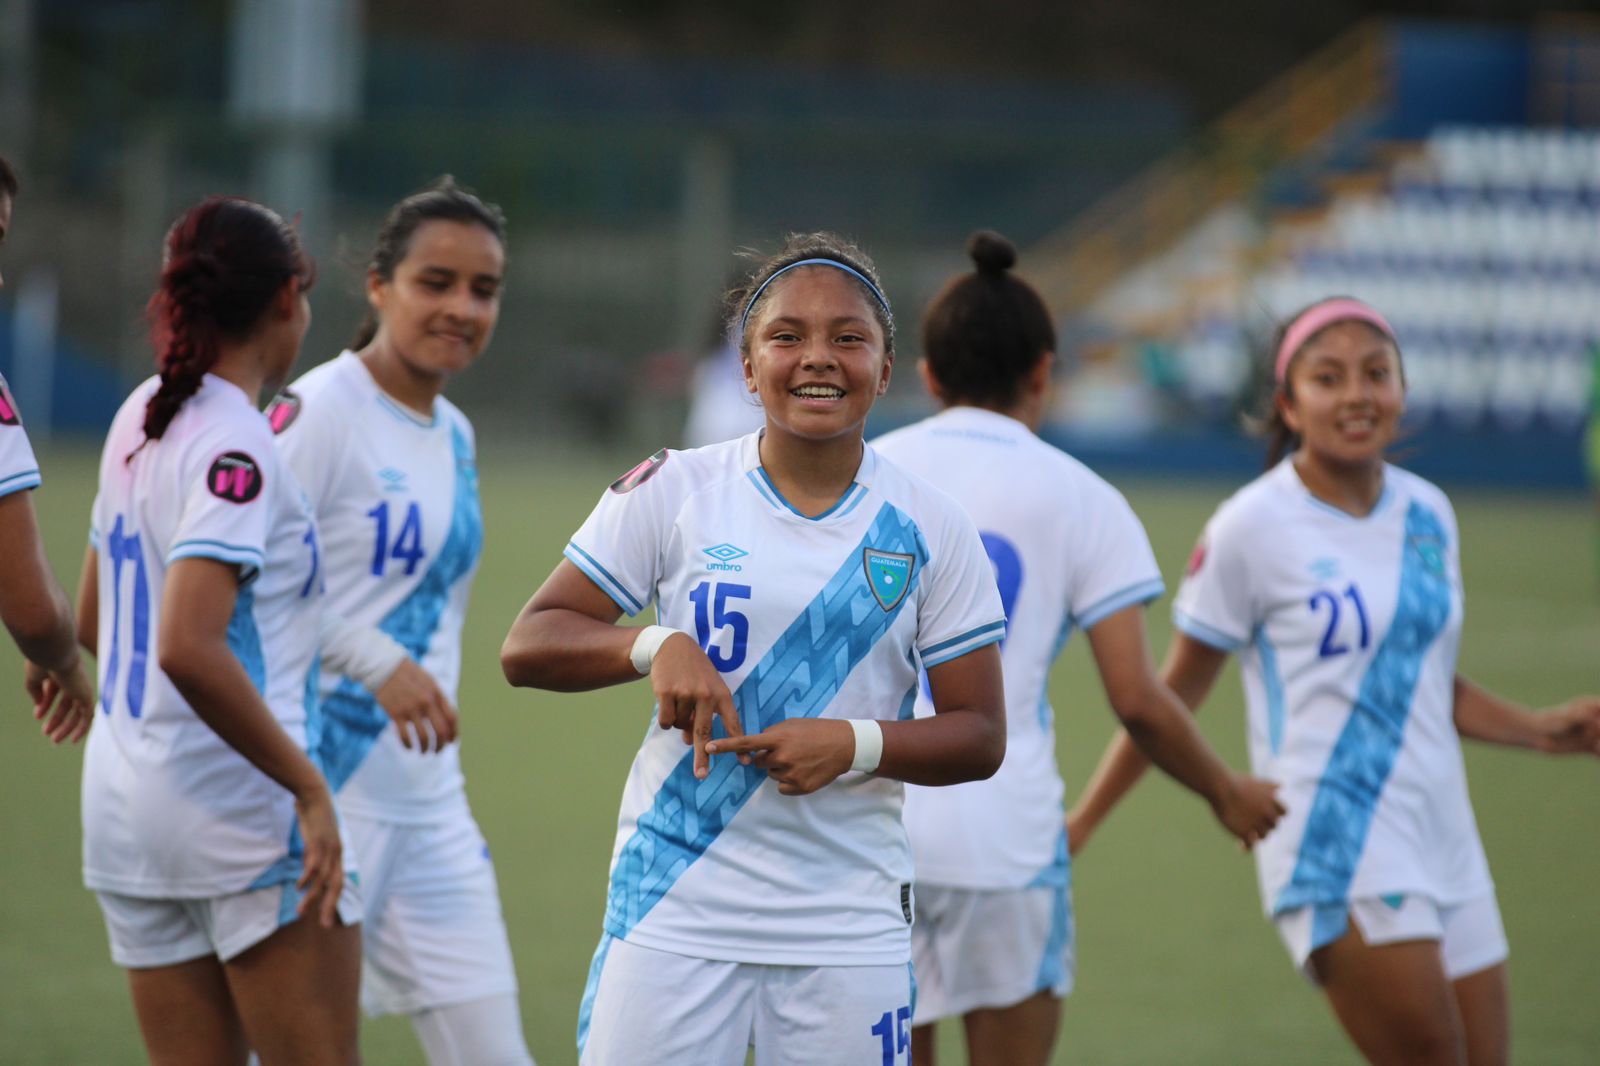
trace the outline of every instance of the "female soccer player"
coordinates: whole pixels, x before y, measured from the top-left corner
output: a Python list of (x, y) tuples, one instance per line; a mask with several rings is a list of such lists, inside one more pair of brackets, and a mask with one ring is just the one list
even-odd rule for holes
[(531, 1063), (521, 1029), (515, 974), (488, 849), (469, 808), (458, 756), (454, 700), (460, 669), (462, 628), (482, 537), (472, 426), (442, 394), (451, 377), (468, 369), (485, 349), (497, 321), (504, 264), (503, 215), (446, 179), (396, 204), (382, 226), (368, 267), (366, 289), (371, 310), (350, 351), (308, 372), (268, 409), (282, 451), (309, 496), (319, 528), (329, 609), (357, 629), (355, 664), (319, 676), (324, 721), (319, 750), (362, 873), (364, 966), (362, 1001), (369, 1014), (408, 1013), (432, 1066), (514, 1066)]
[[(0, 377), (0, 618), (26, 659), (26, 686), (34, 701), (34, 716), (43, 721), (43, 734), (57, 744), (63, 740), (80, 741), (93, 722), (94, 689), (81, 662), (71, 606), (50, 569), (42, 545), (30, 494), (24, 491), (41, 485), (40, 473), (15, 402), (4, 380)], [(10, 164), (0, 156), (0, 247), (6, 241), (20, 184)]]
[(167, 234), (160, 287), (150, 302), (161, 375), (139, 386), (116, 414), (104, 448), (79, 604), (84, 643), (98, 653), (102, 719), (88, 743), (83, 788), (85, 880), (102, 905), (115, 962), (128, 968), (135, 1008), (152, 1063), (243, 1063), (252, 1045), (265, 1065), (356, 1062), (360, 904), (348, 887), (331, 791), (306, 749), (319, 730), (308, 688), (317, 652), (321, 591), (316, 530), (302, 492), (277, 454), (257, 397), (285, 380), (309, 320), (310, 266), (293, 232), (277, 215), (249, 201), (212, 197), (186, 212)]
[[(580, 1010), (579, 1047), (584, 1066), (740, 1064), (752, 1043), (759, 1063), (906, 1063), (914, 994), (908, 963), (912, 869), (899, 814), (903, 781), (943, 785), (992, 775), (1003, 757), (1005, 728), (998, 652), (1005, 621), (987, 560), (972, 524), (952, 500), (881, 458), (862, 441), (863, 421), (890, 379), (894, 334), (890, 308), (866, 255), (830, 234), (794, 236), (729, 299), (748, 387), (765, 406), (765, 430), (723, 444), (682, 452), (662, 450), (613, 483), (513, 626), (501, 655), (511, 683), (567, 691), (617, 684), (649, 674), (660, 729), (647, 733), (624, 792), (603, 935)], [(920, 665), (925, 667), (937, 717), (911, 721)], [(653, 600), (659, 626), (617, 627), (619, 613), (638, 614)]]
[[(1455, 671), (1463, 604), (1456, 523), (1449, 501), (1437, 487), (1384, 461), (1404, 407), (1403, 370), (1394, 332), (1377, 310), (1351, 298), (1315, 303), (1288, 321), (1275, 348), (1274, 425), (1268, 472), (1224, 502), (1205, 529), (1175, 603), (1176, 638), (1162, 677), (1192, 708), (1204, 701), (1229, 653), (1240, 651), (1247, 693), (1251, 760), (1256, 773), (1281, 782), (1289, 814), (1256, 851), (1263, 902), (1293, 958), (1321, 988), (1358, 1051), (1374, 1064), (1500, 1064), (1508, 1056), (1507, 944), (1467, 791), (1458, 736), (1550, 752), (1600, 752), (1600, 699), (1580, 699), (1541, 715), (1479, 689)], [(1075, 845), (1080, 846), (1142, 771), (1144, 759), (1119, 736), (1071, 817)]]
[[(1222, 824), (1248, 846), (1267, 833), (1282, 812), (1270, 783), (1232, 774), (1215, 756), (1176, 697), (1154, 676), (1143, 629), (1143, 607), (1164, 588), (1143, 528), (1119, 492), (1075, 460), (1035, 436), (1046, 409), (1055, 339), (1050, 313), (1033, 288), (1010, 272), (1016, 251), (1001, 235), (975, 233), (966, 246), (977, 270), (951, 278), (924, 313), (922, 377), (944, 412), (874, 442), (881, 454), (952, 494), (978, 523), (1008, 619), (1001, 659), (1007, 684), (1007, 758), (994, 778), (944, 789), (908, 788), (904, 815), (917, 871), (916, 919), (911, 940), (920, 996), (912, 1049), (918, 1066), (934, 1064), (934, 1021), (961, 1016), (973, 1066), (1044, 1066), (1054, 1044), (1061, 999), (1071, 988), (1075, 958), (1062, 795), (1047, 684), (1049, 668), (1075, 626), (1086, 631), (1112, 708), (1160, 765), (1208, 800)], [(925, 698), (918, 701), (917, 714), (930, 714)]]

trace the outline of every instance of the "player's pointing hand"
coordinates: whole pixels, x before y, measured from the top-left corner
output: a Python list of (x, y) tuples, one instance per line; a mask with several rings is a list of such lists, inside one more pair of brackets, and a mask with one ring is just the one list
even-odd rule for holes
[(855, 754), (855, 734), (848, 722), (836, 719), (789, 719), (777, 723), (760, 733), (739, 737), (729, 737), (709, 742), (708, 751), (712, 754), (739, 753), (743, 760), (753, 756), (754, 766), (764, 770), (777, 784), (782, 795), (802, 795), (817, 791), (849, 770)]
[(686, 634), (680, 632), (669, 636), (656, 653), (649, 675), (657, 703), (659, 724), (662, 729), (681, 728), (694, 748), (694, 771), (696, 779), (704, 779), (709, 772), (708, 744), (712, 739), (713, 718), (720, 718), (729, 737), (743, 737), (743, 731), (732, 695), (722, 677), (699, 646)]

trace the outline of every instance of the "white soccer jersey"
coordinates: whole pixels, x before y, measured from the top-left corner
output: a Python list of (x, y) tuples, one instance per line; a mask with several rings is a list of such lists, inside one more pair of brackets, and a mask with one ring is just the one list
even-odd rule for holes
[(1453, 723), (1453, 690), (1462, 608), (1456, 520), (1448, 500), (1433, 484), (1389, 465), (1380, 502), (1366, 518), (1353, 517), (1312, 497), (1287, 459), (1224, 502), (1207, 527), (1175, 603), (1175, 622), (1190, 637), (1240, 655), (1249, 711), (1249, 749), (1255, 774), (1279, 782), (1287, 815), (1255, 850), (1264, 905), (1271, 915), (1310, 905), (1339, 905), (1352, 898), (1418, 892), (1445, 906), (1461, 903), (1493, 888), (1470, 806), (1458, 736)]
[(197, 717), (159, 667), (159, 618), (166, 570), (177, 560), (199, 556), (237, 565), (242, 576), (227, 641), (281, 727), (298, 745), (314, 747), (317, 729), (313, 684), (321, 596), (317, 536), (304, 495), (275, 450), (269, 425), (240, 388), (209, 374), (160, 439), (141, 447), (146, 403), (157, 387), (154, 378), (137, 388), (115, 416), (104, 448), (90, 534), (98, 555), (98, 661), (101, 720), (90, 733), (83, 783), (85, 881), (90, 888), (136, 896), (168, 898), (209, 897), (280, 884), (297, 876), (300, 845), (291, 794), (253, 766)]
[(22, 423), (19, 410), (3, 377), (0, 377), (0, 497), (22, 490), (38, 487), (41, 482), (39, 467)]
[[(565, 555), (632, 616), (654, 600), (660, 622), (696, 635), (733, 693), (744, 729), (751, 734), (789, 717), (909, 718), (921, 666), (937, 665), (1000, 639), (1005, 623), (986, 557), (970, 521), (950, 498), (866, 450), (852, 488), (825, 514), (807, 519), (782, 500), (760, 466), (757, 433), (730, 442), (685, 452), (661, 451), (614, 484), (567, 546)], [(611, 935), (649, 948), (702, 958), (790, 965), (905, 964), (909, 954), (911, 861), (899, 815), (903, 786), (894, 780), (852, 772), (808, 797), (782, 796), (763, 771), (717, 755), (705, 782), (692, 777), (692, 753), (676, 732), (658, 729), (652, 722), (624, 789), (604, 927)]]
[[(908, 787), (904, 820), (912, 843), (918, 882), (970, 889), (994, 889), (1065, 883), (1067, 874), (1062, 811), (1063, 787), (1055, 759), (1054, 713), (1048, 698), (1049, 669), (1075, 628), (1088, 629), (1119, 610), (1157, 598), (1165, 590), (1144, 529), (1120, 493), (1078, 461), (1041, 440), (1020, 422), (998, 413), (961, 405), (876, 440), (874, 446), (899, 466), (925, 477), (956, 498), (975, 520), (991, 562), (1008, 621), (1002, 650), (1009, 738), (1004, 764), (992, 778), (944, 788)], [(923, 691), (915, 713), (932, 714), (931, 704)]]
[[(461, 632), (483, 536), (472, 428), (460, 410), (441, 396), (430, 419), (404, 406), (381, 391), (358, 356), (347, 351), (303, 375), (272, 404), (268, 413), (283, 451), (311, 501), (322, 542), (328, 608), (346, 622), (376, 627), (402, 645), (455, 703), (460, 671)], [(320, 685), (324, 723), (319, 754), (342, 811), (384, 821), (418, 823), (468, 811), (457, 744), (429, 753), (402, 747), (392, 721), (367, 689), (349, 678), (324, 670)]]

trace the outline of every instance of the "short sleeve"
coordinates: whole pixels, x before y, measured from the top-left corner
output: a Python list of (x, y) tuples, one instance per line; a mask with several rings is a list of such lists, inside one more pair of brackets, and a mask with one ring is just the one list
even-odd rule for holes
[(680, 472), (672, 468), (672, 452), (662, 449), (613, 482), (562, 553), (614, 601), (627, 616), (636, 616), (652, 601), (663, 567), (663, 552), (674, 516), (674, 485)]
[(1163, 595), (1165, 586), (1143, 525), (1120, 492), (1102, 483), (1098, 496), (1085, 511), (1080, 540), (1068, 546), (1076, 562), (1071, 585), (1069, 610), (1076, 625), (1086, 630), (1127, 607), (1147, 603)]
[(1222, 512), (1210, 521), (1190, 557), (1185, 578), (1174, 601), (1174, 624), (1187, 635), (1218, 650), (1232, 652), (1248, 643), (1256, 621), (1248, 561), (1248, 548)]
[(350, 423), (332, 410), (332, 397), (324, 394), (310, 400), (294, 386), (281, 391), (267, 407), (266, 414), (273, 431), (277, 447), (317, 515), (325, 514), (343, 465), (337, 458), (343, 447)]
[(925, 590), (919, 601), (917, 650), (925, 669), (954, 659), (1005, 637), (1005, 618), (991, 563), (976, 528), (963, 512), (949, 515), (924, 576)]
[(241, 580), (251, 581), (264, 563), (271, 513), (271, 487), (266, 482), (282, 475), (272, 440), (263, 427), (259, 433), (240, 427), (201, 434), (187, 445), (178, 475), (182, 478), (182, 505), (166, 561), (169, 565), (184, 558), (203, 557), (241, 566)]
[(22, 490), (39, 487), (41, 480), (38, 464), (20, 417), (20, 412), (6, 382), (0, 377), (0, 497)]

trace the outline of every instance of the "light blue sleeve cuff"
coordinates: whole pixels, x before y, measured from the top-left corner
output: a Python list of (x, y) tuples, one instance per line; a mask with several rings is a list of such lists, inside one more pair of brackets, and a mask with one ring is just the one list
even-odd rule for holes
[(590, 555), (574, 543), (569, 542), (563, 552), (564, 556), (576, 566), (616, 603), (630, 617), (638, 615), (644, 608), (644, 603), (628, 591), (626, 587)]
[(1074, 616), (1078, 627), (1086, 631), (1101, 621), (1129, 606), (1148, 603), (1160, 597), (1165, 591), (1165, 584), (1159, 576), (1129, 587), (1103, 598), (1081, 613)]
[(0, 480), (0, 498), (15, 492), (38, 487), (41, 483), (40, 473), (38, 469), (22, 471)]
[(1210, 626), (1179, 610), (1174, 609), (1173, 618), (1175, 626), (1190, 637), (1219, 650), (1226, 652), (1235, 652), (1249, 643), (1246, 639), (1233, 637), (1216, 628)]
[(919, 651), (924, 669), (930, 668), (959, 657), (986, 645), (1003, 640), (1006, 634), (1006, 621), (1002, 619), (975, 628), (953, 638), (937, 643)]

